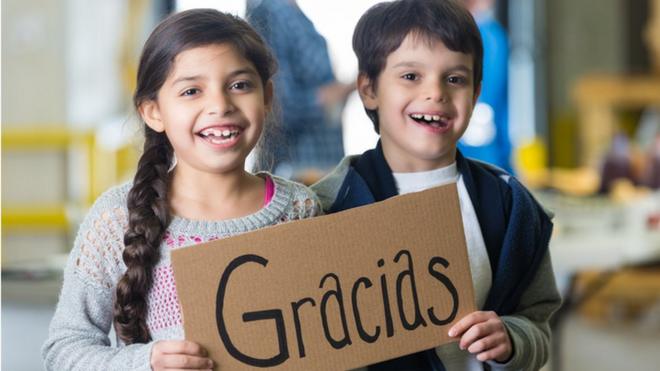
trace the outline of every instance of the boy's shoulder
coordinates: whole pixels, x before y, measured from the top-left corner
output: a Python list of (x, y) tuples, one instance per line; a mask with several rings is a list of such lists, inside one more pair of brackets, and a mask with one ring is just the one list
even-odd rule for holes
[(345, 182), (351, 168), (351, 165), (360, 155), (345, 156), (334, 169), (316, 183), (310, 186), (311, 190), (316, 194), (321, 204), (322, 209), (326, 211), (329, 210), (337, 198), (339, 192)]
[[(504, 201), (503, 206), (508, 210), (513, 202), (514, 194), (519, 195), (524, 195), (534, 204), (538, 205), (541, 211), (550, 219), (554, 218), (554, 213), (550, 210), (546, 208), (535, 198), (533, 193), (522, 184), (516, 177), (505, 170), (495, 165), (474, 159), (464, 158), (466, 163), (477, 189), (481, 190), (482, 193), (497, 192)], [(482, 199), (492, 199), (487, 193)]]

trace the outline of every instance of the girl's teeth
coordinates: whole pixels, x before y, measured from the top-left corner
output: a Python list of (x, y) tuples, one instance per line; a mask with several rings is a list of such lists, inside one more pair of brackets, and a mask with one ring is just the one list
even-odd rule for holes
[(430, 115), (424, 115), (424, 119), (427, 121), (431, 121), (432, 120), (432, 116)]
[(432, 117), (433, 121), (438, 121), (440, 120), (440, 116), (439, 115), (435, 115)]

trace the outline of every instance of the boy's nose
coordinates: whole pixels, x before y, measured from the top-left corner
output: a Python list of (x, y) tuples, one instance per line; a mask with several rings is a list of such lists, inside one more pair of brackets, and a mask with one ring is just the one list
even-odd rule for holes
[(443, 89), (441, 85), (437, 84), (433, 84), (428, 87), (425, 92), (425, 100), (429, 100), (435, 102), (442, 102), (446, 101), (446, 94)]

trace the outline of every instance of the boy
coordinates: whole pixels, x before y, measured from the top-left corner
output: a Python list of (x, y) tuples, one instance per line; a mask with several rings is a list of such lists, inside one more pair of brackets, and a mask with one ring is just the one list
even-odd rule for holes
[(467, 10), (452, 0), (399, 0), (374, 6), (361, 17), (353, 37), (353, 47), (359, 62), (358, 92), (380, 138), (377, 147), (359, 156), (345, 158), (332, 173), (313, 186), (327, 212), (334, 212), (383, 200), (394, 195), (418, 191), (452, 182), (457, 185), (477, 306), (483, 309), (465, 316), (448, 330), (458, 341), (430, 350), (369, 366), (369, 370), (538, 370), (548, 359), (550, 329), (547, 321), (560, 304), (547, 248), (552, 228), (551, 220), (518, 181), (497, 168), (464, 158), (455, 146), (465, 130), (480, 90), (483, 50), (477, 26)]

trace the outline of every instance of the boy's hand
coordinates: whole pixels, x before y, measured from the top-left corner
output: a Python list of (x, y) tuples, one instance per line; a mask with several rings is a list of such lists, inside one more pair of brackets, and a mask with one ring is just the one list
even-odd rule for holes
[(512, 344), (508, 333), (502, 320), (495, 312), (476, 311), (467, 315), (450, 328), (448, 334), (452, 337), (460, 337), (459, 345), (460, 349), (467, 349), (468, 352), (475, 354), (477, 359), (482, 362), (493, 360), (502, 363), (508, 362), (512, 355)]
[(152, 349), (150, 362), (152, 370), (156, 371), (165, 370), (210, 370), (214, 367), (212, 360), (206, 357), (207, 353), (201, 346), (196, 343), (188, 341), (171, 340), (173, 341), (159, 341), (155, 343)]

